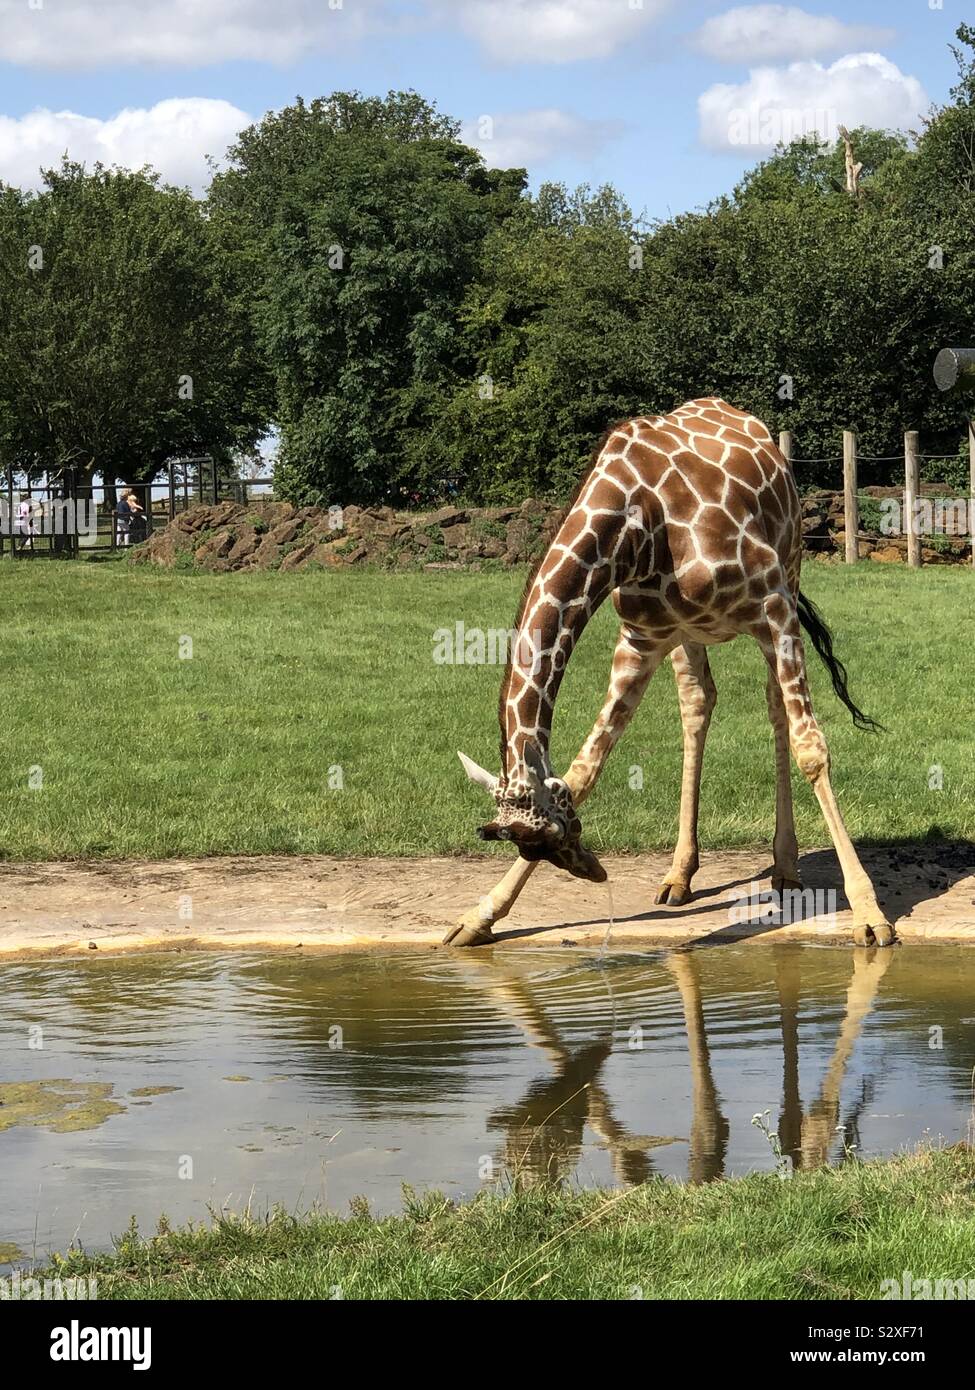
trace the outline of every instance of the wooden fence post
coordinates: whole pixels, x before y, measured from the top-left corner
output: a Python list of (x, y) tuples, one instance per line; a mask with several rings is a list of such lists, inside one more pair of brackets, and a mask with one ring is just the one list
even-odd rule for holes
[(905, 461), (905, 477), (904, 506), (908, 564), (912, 567), (921, 567), (921, 544), (917, 516), (917, 501), (919, 493), (919, 436), (917, 431), (906, 431), (904, 437)]
[(972, 557), (972, 565), (975, 566), (975, 421), (970, 420), (968, 430), (970, 477), (969, 527)]
[(789, 465), (791, 470), (793, 459), (793, 436), (791, 431), (782, 431), (779, 435), (779, 450)]
[(858, 559), (858, 541), (859, 519), (857, 493), (857, 434), (851, 430), (844, 430), (843, 435), (844, 510), (845, 546), (845, 563), (854, 565)]

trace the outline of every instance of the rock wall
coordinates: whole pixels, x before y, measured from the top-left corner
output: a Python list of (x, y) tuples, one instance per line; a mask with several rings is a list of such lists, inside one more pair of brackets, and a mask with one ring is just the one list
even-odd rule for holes
[(544, 550), (561, 521), (562, 509), (529, 499), (520, 506), (474, 509), (447, 506), (428, 513), (399, 513), (388, 507), (329, 509), (313, 507), (296, 508), (287, 502), (261, 502), (243, 506), (229, 501), (187, 510), (132, 551), (131, 561), (220, 572), (243, 570), (289, 570), (371, 564), (392, 568), (464, 567), (488, 560), (512, 566), (532, 561)]
[[(244, 506), (230, 501), (188, 509), (131, 552), (130, 562), (212, 571), (320, 569), (365, 564), (392, 569), (470, 567), (486, 562), (508, 566), (529, 564), (542, 553), (561, 522), (564, 508), (530, 498), (519, 506), (488, 508), (445, 507), (426, 513), (399, 513), (388, 507), (330, 509), (264, 501)], [(841, 559), (845, 547), (842, 494), (816, 490), (802, 498), (803, 549), (824, 559)], [(906, 563), (907, 537), (886, 537), (879, 532), (879, 502), (886, 497), (902, 497), (897, 488), (870, 488), (863, 495), (877, 503), (864, 502), (859, 544), (860, 556), (882, 563)], [(969, 562), (971, 551), (967, 538), (939, 536), (922, 540), (922, 560), (927, 564)]]

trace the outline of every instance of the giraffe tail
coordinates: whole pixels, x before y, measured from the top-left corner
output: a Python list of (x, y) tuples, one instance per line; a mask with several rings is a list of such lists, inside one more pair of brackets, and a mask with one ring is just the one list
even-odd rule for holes
[(821, 614), (812, 602), (800, 591), (797, 600), (797, 606), (800, 623), (807, 633), (817, 653), (829, 672), (835, 694), (852, 714), (854, 725), (859, 729), (874, 732), (885, 731), (883, 726), (864, 713), (853, 701), (849, 693), (846, 668), (834, 653), (832, 634)]

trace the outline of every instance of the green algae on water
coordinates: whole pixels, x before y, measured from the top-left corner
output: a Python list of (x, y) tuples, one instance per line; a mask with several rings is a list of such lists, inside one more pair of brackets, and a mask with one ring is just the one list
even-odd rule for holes
[(171, 1093), (184, 1089), (180, 1086), (162, 1085), (160, 1086), (147, 1086), (141, 1087), (131, 1090), (128, 1094), (132, 1097), (148, 1097)]
[(0, 1083), (0, 1132), (20, 1125), (46, 1128), (56, 1133), (65, 1133), (95, 1128), (112, 1115), (124, 1113), (126, 1107), (111, 1098), (113, 1087), (111, 1083), (95, 1082), (76, 1082), (69, 1079), (49, 1079), (41, 1081)]
[(11, 1263), (26, 1258), (25, 1252), (18, 1246), (12, 1243), (8, 1243), (0, 1242), (0, 1265)]

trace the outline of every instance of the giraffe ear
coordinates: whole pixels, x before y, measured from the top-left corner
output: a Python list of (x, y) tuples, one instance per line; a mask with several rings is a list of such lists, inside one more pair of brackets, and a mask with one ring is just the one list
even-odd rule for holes
[(535, 744), (528, 741), (524, 746), (523, 753), (525, 764), (531, 778), (538, 791), (542, 788), (548, 773), (540, 752)]
[(483, 788), (493, 795), (498, 785), (498, 779), (459, 751), (458, 756), (470, 780)]

